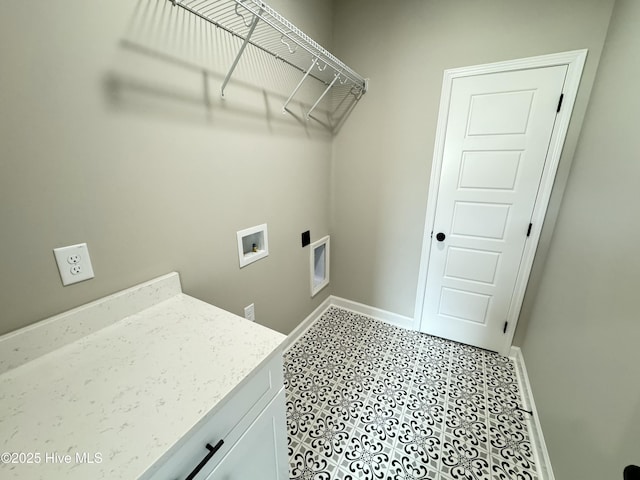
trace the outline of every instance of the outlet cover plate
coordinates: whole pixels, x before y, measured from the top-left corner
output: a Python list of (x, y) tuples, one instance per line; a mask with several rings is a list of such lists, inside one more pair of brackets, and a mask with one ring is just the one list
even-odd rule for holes
[(87, 243), (85, 243), (65, 247), (55, 248), (54, 253), (63, 285), (66, 286), (93, 278), (95, 277), (89, 254)]
[(253, 303), (244, 308), (244, 314), (246, 319), (251, 321), (255, 321), (255, 308)]

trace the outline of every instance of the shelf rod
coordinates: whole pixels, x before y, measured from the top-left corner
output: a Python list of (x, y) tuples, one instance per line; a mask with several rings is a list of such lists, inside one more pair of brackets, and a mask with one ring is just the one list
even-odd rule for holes
[(224, 92), (225, 88), (241, 57), (255, 29), (260, 18), (260, 11), (258, 14), (254, 14), (251, 24), (250, 28), (236, 57), (230, 69), (225, 78), (221, 88), (221, 96), (224, 97)]
[(282, 111), (283, 114), (287, 113), (287, 107), (290, 102), (295, 95), (301, 87), (303, 83), (309, 75), (312, 70), (318, 62), (317, 56), (313, 61), (311, 65), (297, 85), (283, 106)]
[(341, 72), (336, 72), (332, 81), (317, 100), (313, 106), (311, 108), (306, 115), (307, 120), (309, 119), (311, 114), (313, 111), (328, 92), (339, 78), (341, 74)]

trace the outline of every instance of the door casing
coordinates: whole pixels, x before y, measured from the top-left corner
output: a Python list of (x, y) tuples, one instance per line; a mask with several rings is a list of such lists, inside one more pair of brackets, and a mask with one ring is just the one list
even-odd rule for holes
[(533, 227), (529, 239), (526, 243), (507, 317), (508, 327), (500, 353), (507, 356), (511, 346), (544, 220), (577, 93), (588, 50), (579, 50), (488, 64), (445, 70), (437, 126), (426, 213), (414, 315), (415, 328), (419, 329), (422, 318), (429, 258), (432, 243), (431, 236), (434, 224), (442, 165), (447, 123), (453, 80), (456, 78), (561, 65), (567, 65), (567, 73), (563, 92), (564, 96), (561, 110), (558, 114), (553, 131), (532, 218)]

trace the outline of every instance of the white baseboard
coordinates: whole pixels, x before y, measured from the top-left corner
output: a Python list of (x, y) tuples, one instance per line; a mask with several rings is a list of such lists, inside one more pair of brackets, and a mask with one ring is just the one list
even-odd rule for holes
[(333, 296), (329, 296), (289, 334), (283, 344), (285, 351), (312, 326), (325, 312), (329, 307), (334, 306), (372, 317), (393, 325), (409, 329), (413, 329), (414, 322), (412, 318), (400, 315), (339, 297)]
[(540, 480), (555, 480), (540, 422), (527, 372), (523, 355), (520, 347), (511, 346), (509, 357), (513, 359), (516, 366), (516, 372), (525, 404), (523, 407), (533, 412), (532, 421), (530, 424), (530, 430), (534, 454)]
[(409, 329), (414, 329), (414, 322), (413, 318), (408, 317), (384, 310), (335, 296), (331, 296), (331, 305), (353, 311), (354, 312), (369, 316), (393, 325)]
[(284, 350), (286, 350), (312, 326), (324, 313), (331, 305), (331, 296), (329, 296), (289, 334), (283, 344)]

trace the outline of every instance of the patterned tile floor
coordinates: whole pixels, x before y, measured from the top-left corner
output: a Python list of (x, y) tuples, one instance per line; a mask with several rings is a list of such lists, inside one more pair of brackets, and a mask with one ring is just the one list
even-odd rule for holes
[(291, 480), (417, 480), (421, 479), (440, 480), (532, 480), (537, 478), (532, 449), (529, 440), (527, 414), (517, 409), (522, 404), (513, 363), (507, 358), (491, 352), (392, 326), (352, 312), (332, 307), (285, 353), (285, 379)]

